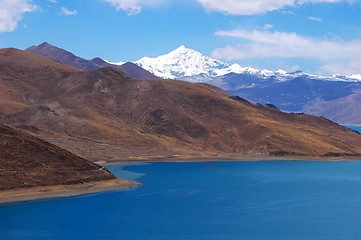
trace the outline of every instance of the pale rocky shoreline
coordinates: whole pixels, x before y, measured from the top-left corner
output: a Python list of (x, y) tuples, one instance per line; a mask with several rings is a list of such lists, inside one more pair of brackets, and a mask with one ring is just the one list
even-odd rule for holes
[(234, 161), (238, 162), (253, 161), (356, 161), (361, 160), (361, 156), (300, 156), (294, 155), (276, 156), (272, 156), (260, 154), (251, 155), (229, 154), (220, 154), (211, 156), (209, 155), (177, 155), (151, 156), (127, 157), (118, 159), (106, 160), (100, 160), (96, 163), (104, 166), (122, 164), (142, 163), (165, 162), (215, 162)]
[(135, 182), (120, 179), (111, 180), (94, 182), (71, 185), (42, 186), (41, 187), (23, 188), (19, 189), (7, 190), (0, 191), (0, 205), (15, 203), (47, 199), (67, 197), (75, 196), (106, 191), (117, 190), (132, 188), (140, 186), (142, 184)]

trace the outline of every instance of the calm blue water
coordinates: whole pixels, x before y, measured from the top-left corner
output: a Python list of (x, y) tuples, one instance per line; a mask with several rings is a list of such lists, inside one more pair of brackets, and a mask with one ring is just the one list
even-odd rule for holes
[(361, 126), (351, 125), (342, 125), (356, 131), (360, 133), (361, 133)]
[[(144, 165), (126, 166), (125, 175), (132, 179), (136, 178), (145, 185), (138, 188), (122, 191), (115, 191), (78, 197), (24, 203), (0, 206), (0, 239), (68, 240), (77, 239), (85, 240), (94, 239), (100, 240), (129, 239), (208, 239), (272, 239), (276, 240), (309, 239), (361, 239), (361, 161), (341, 162), (273, 161), (269, 162), (222, 162), (200, 163), (156, 163)], [(110, 170), (117, 174), (124, 174), (121, 166), (109, 166)], [(138, 173), (133, 175), (130, 171)]]

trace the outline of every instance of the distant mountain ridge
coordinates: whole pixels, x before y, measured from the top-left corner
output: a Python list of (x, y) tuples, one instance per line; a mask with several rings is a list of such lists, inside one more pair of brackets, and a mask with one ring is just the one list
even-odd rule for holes
[[(319, 80), (357, 82), (361, 81), (361, 74), (341, 75), (337, 74), (329, 77), (314, 75), (298, 71), (289, 73), (281, 69), (276, 71), (272, 71), (264, 69), (260, 70), (249, 67), (242, 67), (236, 63), (233, 64), (225, 63), (219, 60), (208, 57), (192, 49), (187, 48), (183, 45), (167, 54), (162, 55), (156, 58), (144, 57), (134, 62), (125, 62), (113, 63), (98, 57), (89, 60), (76, 56), (70, 52), (52, 45), (46, 42), (36, 46), (31, 46), (25, 50), (50, 58), (59, 62), (85, 70), (96, 70), (103, 67), (112, 67), (120, 70), (137, 79), (150, 79), (159, 78), (186, 80), (192, 82), (211, 82), (216, 78), (223, 77), (229, 74), (245, 74), (253, 76), (257, 78), (266, 79), (272, 79), (282, 81), (293, 79), (297, 77), (304, 76)], [(134, 64), (142, 68), (140, 69), (132, 64)], [(140, 71), (142, 73), (135, 73)]]
[(111, 67), (115, 68), (124, 72), (130, 76), (137, 79), (141, 79), (145, 80), (158, 78), (158, 77), (136, 65), (134, 63), (128, 62), (121, 65), (117, 65), (111, 64), (98, 57), (93, 59), (89, 60), (76, 56), (72, 53), (60, 48), (54, 46), (46, 42), (45, 42), (37, 46), (32, 46), (26, 49), (26, 50), (49, 58), (59, 62), (65, 64), (76, 67), (83, 70), (95, 70), (106, 67)]
[(192, 49), (187, 48), (183, 45), (171, 52), (154, 58), (144, 57), (134, 63), (160, 77), (173, 79), (188, 80), (192, 82), (200, 81), (205, 82), (211, 81), (214, 78), (221, 77), (230, 74), (246, 74), (258, 77), (263, 79), (272, 78), (281, 81), (290, 80), (290, 79), (304, 75), (320, 80), (337, 81), (361, 81), (361, 75), (348, 75), (344, 76), (340, 75), (336, 75), (329, 77), (319, 76), (305, 73), (300, 71), (289, 73), (283, 70), (272, 71), (264, 69), (265, 70), (260, 70), (249, 67), (242, 67), (236, 63), (233, 64), (225, 63), (219, 60), (208, 57)]

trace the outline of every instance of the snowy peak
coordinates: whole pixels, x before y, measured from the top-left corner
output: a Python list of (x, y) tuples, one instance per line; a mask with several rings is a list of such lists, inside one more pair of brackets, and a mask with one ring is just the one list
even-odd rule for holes
[(194, 50), (186, 48), (184, 45), (182, 45), (170, 53), (180, 53), (189, 51), (193, 51), (196, 52)]
[(221, 62), (221, 61), (208, 57), (194, 50), (187, 48), (183, 45), (173, 51), (167, 54), (154, 58), (145, 57), (135, 62), (139, 66), (149, 71), (158, 76), (163, 78), (180, 79), (190, 77), (199, 77), (203, 78), (220, 76), (232, 72), (239, 72), (242, 68), (237, 64), (233, 64), (233, 65)]
[(219, 60), (208, 57), (194, 50), (181, 45), (181, 46), (169, 53), (155, 58), (144, 57), (134, 63), (161, 78), (181, 79), (193, 82), (206, 82), (217, 77), (220, 77), (231, 73), (240, 74), (246, 74), (253, 75), (265, 79), (274, 76), (280, 81), (285, 80), (290, 76), (286, 71), (280, 70), (276, 71), (260, 70), (249, 67), (242, 67), (236, 63), (233, 64), (225, 63)]

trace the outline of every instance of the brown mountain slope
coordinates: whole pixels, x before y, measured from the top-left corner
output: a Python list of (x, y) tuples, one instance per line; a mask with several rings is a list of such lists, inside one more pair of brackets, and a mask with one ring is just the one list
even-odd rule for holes
[(22, 187), (31, 187), (57, 185), (68, 185), (86, 182), (116, 179), (113, 175), (103, 168), (93, 163), (75, 155), (54, 145), (27, 134), (18, 131), (0, 124), (0, 190), (12, 189)]
[[(222, 155), (226, 154), (269, 155), (305, 155), (310, 156), (357, 155), (361, 153), (361, 135), (353, 131), (333, 123), (325, 119), (307, 115), (288, 114), (244, 102), (231, 99), (223, 93), (205, 85), (188, 83), (174, 80), (136, 80), (115, 69), (107, 68), (89, 72), (73, 69), (34, 54), (14, 49), (2, 49), (0, 53), (0, 76), (0, 121), (29, 131), (64, 148), (93, 160), (112, 160), (168, 156), (173, 155)], [(48, 62), (48, 66), (22, 66), (21, 62)], [(19, 63), (8, 59), (22, 59)]]

